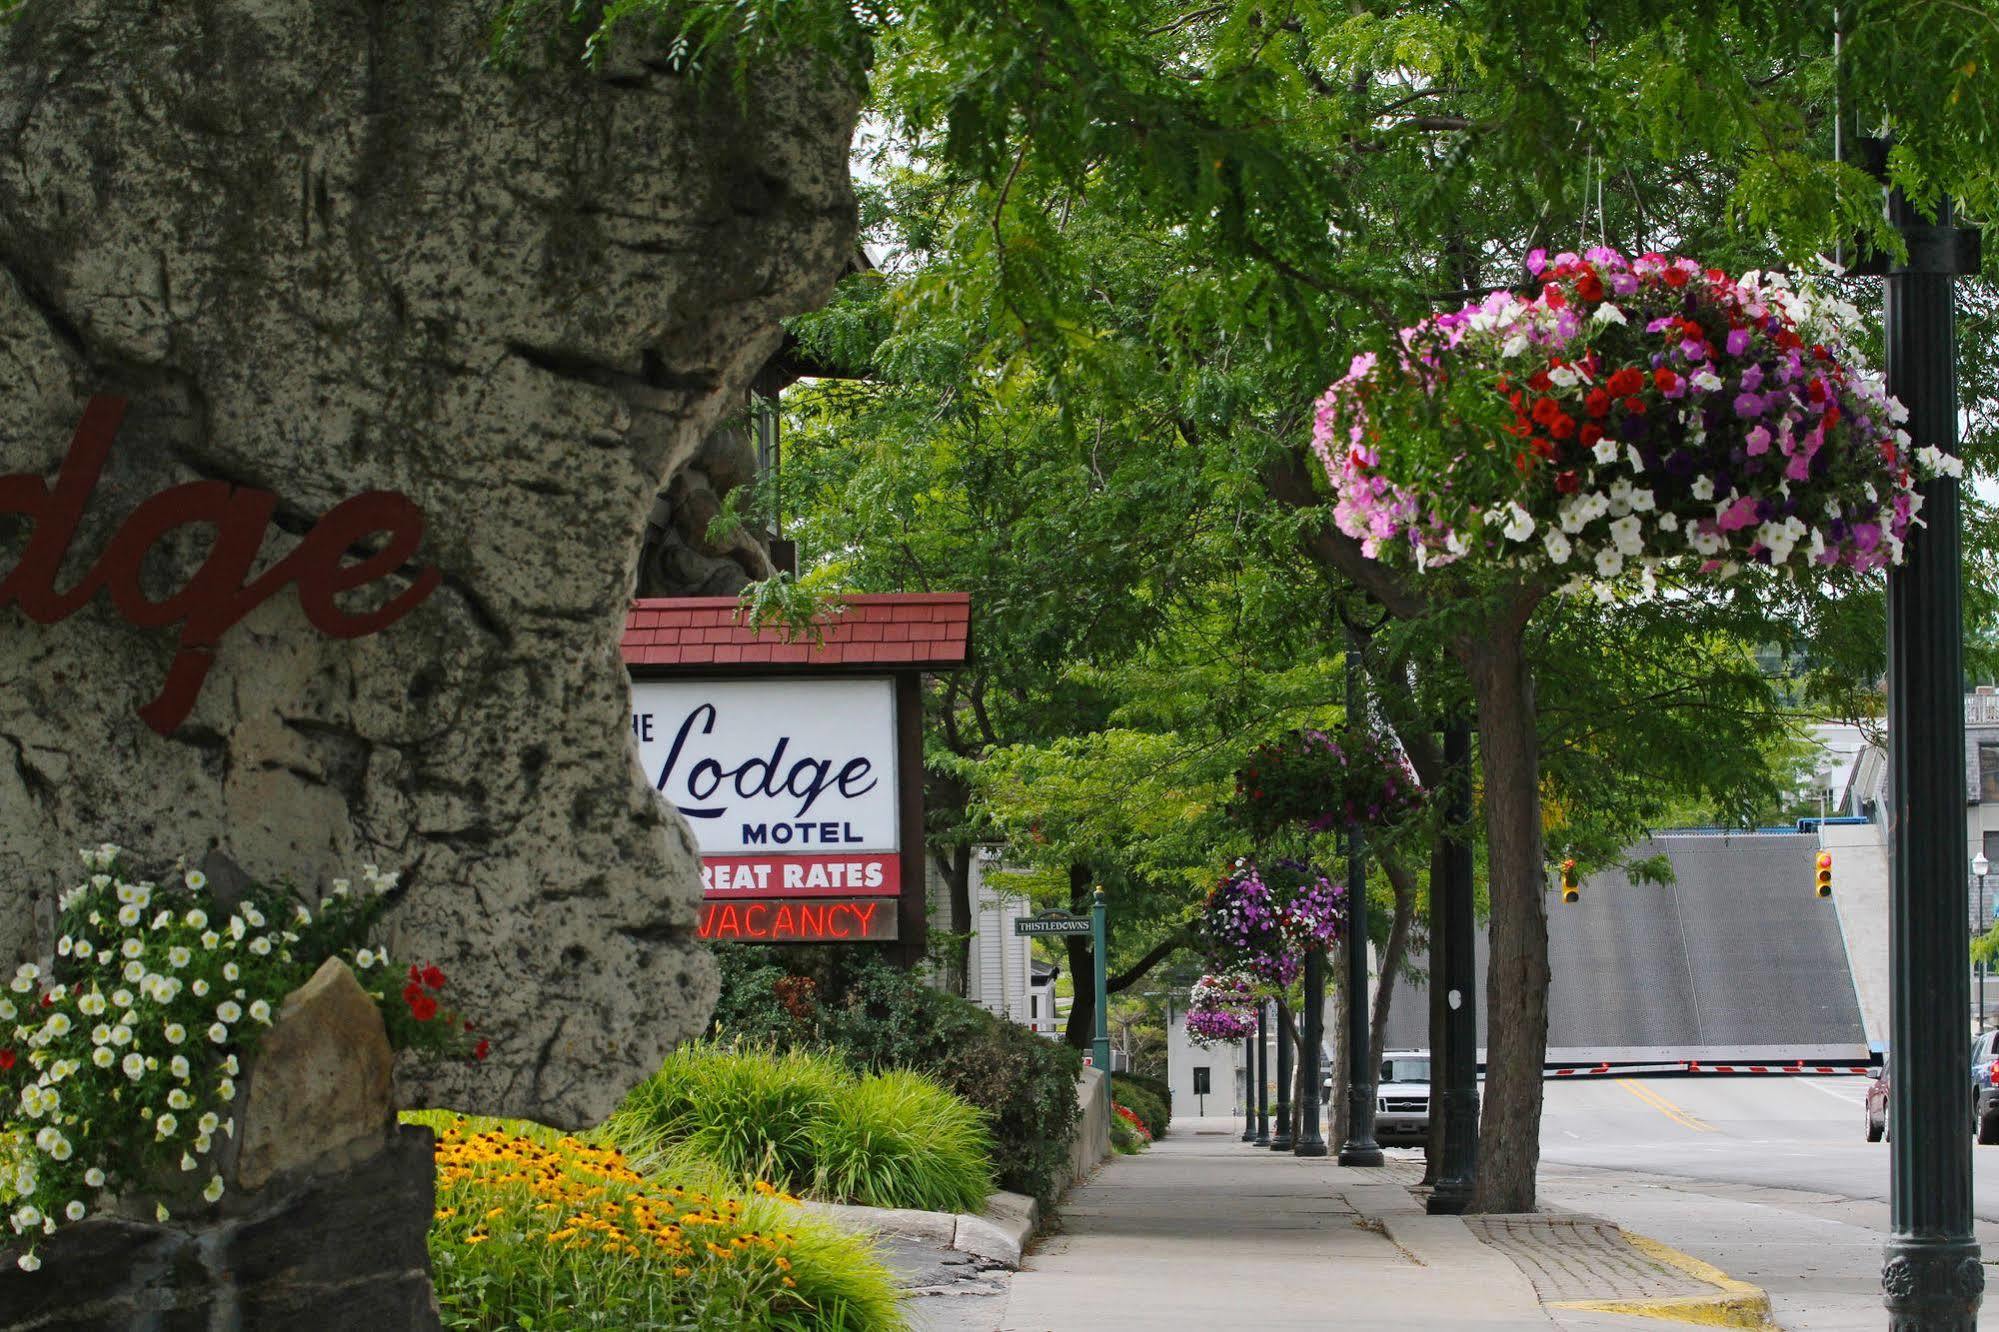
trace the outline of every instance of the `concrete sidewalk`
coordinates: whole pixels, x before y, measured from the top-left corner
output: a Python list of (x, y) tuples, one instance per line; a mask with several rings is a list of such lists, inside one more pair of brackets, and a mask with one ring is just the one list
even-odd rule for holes
[(1252, 1148), (1240, 1141), (1238, 1120), (1175, 1120), (1170, 1135), (1139, 1156), (1114, 1158), (1063, 1202), (1061, 1230), (1038, 1245), (1013, 1279), (1000, 1326), (1006, 1332), (1092, 1332), (1105, 1329), (1277, 1329), (1327, 1326), (1397, 1332), (1436, 1328), (1547, 1329), (1553, 1326), (1532, 1281), (1502, 1251), (1479, 1241), (1459, 1218), (1427, 1216), (1388, 1170), (1357, 1170)]

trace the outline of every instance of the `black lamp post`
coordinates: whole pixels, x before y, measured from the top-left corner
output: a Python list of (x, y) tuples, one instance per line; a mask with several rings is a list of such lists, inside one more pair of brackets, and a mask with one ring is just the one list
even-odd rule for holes
[(1275, 1005), (1277, 1082), (1276, 1130), (1269, 1144), (1273, 1151), (1290, 1152), (1295, 1146), (1291, 1084), (1292, 1075), (1291, 1016), (1285, 1001), (1280, 998)]
[[(1340, 1166), (1381, 1166), (1385, 1156), (1374, 1138), (1375, 1094), (1376, 1083), (1369, 1017), (1365, 842), (1358, 823), (1348, 825), (1347, 890), (1348, 921), (1346, 939), (1348, 978), (1347, 1028), (1344, 1042), (1348, 1073), (1348, 1135), (1339, 1152)], [(1363, 724), (1365, 708), (1360, 679), (1358, 635), (1348, 630), (1345, 672), (1347, 725), (1354, 728)]]
[[(1881, 1283), (1894, 1330), (1953, 1332), (1974, 1329), (1985, 1279), (1973, 1231), (1971, 1142), (1966, 1117), (1969, 1056), (1965, 1017), (1969, 1006), (1968, 927), (1963, 898), (1965, 780), (1958, 482), (1948, 476), (1923, 483), (1922, 526), (1910, 532), (1903, 564), (1888, 573), (1888, 732), (1891, 768), (1891, 1089), (1891, 1223)], [(1949, 199), (1939, 201), (1936, 224), (1927, 224), (1898, 189), (1889, 193), (1888, 216), (1908, 244), (1908, 261), (1885, 274), (1886, 387), (1908, 408), (1911, 442), (1955, 452), (1957, 433), (1953, 275), (1977, 271), (1976, 235), (1954, 228)]]
[(1433, 1214), (1462, 1214), (1470, 1204), (1475, 1191), (1478, 1141), (1478, 1095), (1476, 1085), (1476, 991), (1473, 907), (1473, 849), (1469, 839), (1471, 812), (1470, 734), (1467, 724), (1455, 720), (1444, 729), (1444, 758), (1449, 771), (1445, 879), (1432, 894), (1432, 984), (1443, 991), (1443, 1022), (1432, 1038), (1432, 1111), (1442, 1116), (1442, 1161), (1426, 1209)]
[(1259, 1000), (1257, 1012), (1255, 1075), (1256, 1085), (1256, 1133), (1252, 1142), (1257, 1146), (1266, 1148), (1271, 1140), (1268, 1092), (1269, 1064), (1267, 1040), (1267, 1003)]
[(1299, 1120), (1294, 1151), (1299, 1157), (1325, 1157), (1329, 1152), (1321, 1130), (1320, 1100), (1323, 1075), (1321, 1062), (1326, 955), (1315, 949), (1306, 954), (1303, 979), (1304, 1011), (1302, 1016), (1301, 1097), (1296, 1110)]

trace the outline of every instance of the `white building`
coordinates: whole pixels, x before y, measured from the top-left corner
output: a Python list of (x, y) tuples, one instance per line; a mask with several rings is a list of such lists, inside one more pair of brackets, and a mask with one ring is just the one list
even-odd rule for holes
[(977, 847), (970, 863), (970, 891), (974, 909), (966, 981), (966, 997), (997, 1015), (1046, 1035), (1060, 1035), (1055, 1005), (1054, 980), (1060, 968), (1035, 961), (1032, 938), (1015, 934), (1014, 921), (1034, 915), (1033, 906), (1024, 895), (1007, 890), (1007, 874), (996, 847)]

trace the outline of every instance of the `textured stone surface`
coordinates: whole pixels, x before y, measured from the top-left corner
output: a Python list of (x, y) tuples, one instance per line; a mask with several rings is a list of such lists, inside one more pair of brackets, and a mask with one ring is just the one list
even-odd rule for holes
[(753, 480), (758, 466), (752, 439), (741, 427), (733, 426), (714, 431), (658, 495), (649, 519), (636, 589), (644, 597), (719, 596), (738, 594), (748, 583), (773, 573), (768, 551), (760, 538), (761, 520), (745, 521), (727, 535), (717, 538), (711, 526), (731, 491)]
[(100, 1218), (64, 1230), (41, 1247), (42, 1269), (32, 1274), (17, 1270), (13, 1249), (0, 1249), (0, 1332), (104, 1332), (108, 1329), (246, 1329), (250, 1332), (419, 1332), (439, 1326), (430, 1288), (425, 1240), (435, 1203), (431, 1133), (405, 1125), (388, 1148), (352, 1171), (295, 1190), (226, 1198), (218, 1212), (183, 1225)]
[(342, 961), (330, 958), (306, 984), (285, 999), (270, 1028), (259, 1037), (244, 1096), (233, 1182), (245, 1191), (261, 1189), (276, 1176), (304, 1170), (327, 1172), (355, 1164), (382, 1149), (393, 1119), (392, 1088), (393, 1058), (380, 1012)]
[[(192, 717), (166, 740), (137, 720), (172, 656), (172, 631), (130, 629), (99, 601), (52, 628), (0, 609), (0, 884), (50, 895), (75, 874), (74, 848), (114, 839), (154, 868), (216, 850), (258, 877), (322, 887), (367, 860), (403, 873), (388, 939), (403, 957), (438, 962), (494, 1047), (485, 1065), (444, 1065), (403, 1087), (405, 1098), (580, 1124), (598, 1117), (708, 1012), (713, 970), (690, 938), (697, 892), (690, 836), (635, 775), (617, 642), (647, 516), (667, 478), (696, 454), (777, 341), (777, 319), (824, 297), (853, 239), (846, 157), (854, 94), (803, 72), (758, 78), (750, 106), (726, 88), (704, 95), (634, 48), (597, 73), (568, 58), (548, 70), (505, 75), (486, 63), (485, 7), (325, 0), (217, 0), (158, 6), (119, 0), (28, 0), (0, 41), (0, 472), (50, 475), (90, 394), (124, 393), (133, 405), (75, 549), (92, 557), (132, 503), (171, 484), (207, 477), (274, 490), (283, 501), (266, 557), (287, 550), (312, 518), (366, 488), (407, 493), (429, 516), (422, 556), (444, 570), (444, 586), (404, 621), (373, 637), (337, 642), (313, 633), (287, 590), (226, 636)], [(150, 566), (162, 597), (205, 555), (207, 535), (184, 530)], [(32, 951), (32, 910), (0, 910), (0, 959)], [(18, 558), (24, 526), (0, 518), (0, 571)]]

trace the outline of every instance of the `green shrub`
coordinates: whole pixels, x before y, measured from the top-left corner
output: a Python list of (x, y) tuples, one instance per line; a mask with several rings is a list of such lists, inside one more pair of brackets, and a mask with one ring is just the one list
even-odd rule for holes
[(991, 1137), (979, 1110), (923, 1074), (899, 1069), (856, 1076), (837, 1055), (798, 1047), (778, 1052), (767, 1044), (743, 1047), (695, 1041), (669, 1055), (657, 1073), (630, 1093), (600, 1132), (643, 1167), (684, 1173), (704, 1163), (739, 1185), (756, 1179), (833, 1202), (946, 1211), (978, 1211), (992, 1191)]
[(437, 1214), (429, 1237), (436, 1293), (444, 1327), (481, 1332), (661, 1328), (714, 1332), (903, 1332), (906, 1326), (898, 1283), (869, 1240), (842, 1231), (767, 1190), (732, 1187), (709, 1168), (638, 1174), (610, 1148), (523, 1121), (468, 1119), (439, 1112), (405, 1114), (439, 1134)]
[(771, 951), (749, 946), (717, 947), (724, 982), (714, 1018), (717, 1032), (773, 1042), (777, 1047), (831, 1050), (863, 1069), (908, 1068), (923, 1072), (985, 1112), (993, 1143), (993, 1162), (1000, 1187), (1034, 1196), (1050, 1208), (1069, 1179), (1069, 1145), (1077, 1115), (1075, 1084), (1081, 1067), (1077, 1051), (929, 986), (859, 945), (825, 951), (793, 950), (779, 964)]
[(1166, 1119), (1170, 1121), (1172, 1113), (1173, 1097), (1170, 1085), (1165, 1079), (1137, 1073), (1118, 1073), (1115, 1081), (1121, 1086), (1135, 1086), (1151, 1093), (1164, 1112)]
[(632, 1090), (603, 1129), (627, 1154), (642, 1161), (690, 1155), (712, 1162), (726, 1177), (740, 1181), (762, 1179), (782, 1189), (801, 1189), (813, 1180), (815, 1156), (812, 1134), (854, 1079), (839, 1059), (799, 1048), (778, 1052), (768, 1047), (737, 1048), (697, 1041), (672, 1052), (654, 1075)]
[(1166, 1133), (1168, 1117), (1161, 1101), (1151, 1090), (1122, 1074), (1117, 1074), (1112, 1078), (1112, 1095), (1115, 1102), (1124, 1106), (1138, 1115), (1155, 1140)]
[(1113, 1150), (1122, 1155), (1135, 1154), (1143, 1150), (1146, 1144), (1134, 1129), (1120, 1117), (1113, 1115), (1110, 1126), (1110, 1139)]
[(979, 1212), (992, 1191), (991, 1138), (980, 1111), (921, 1074), (901, 1069), (868, 1076), (836, 1097), (825, 1118), (812, 1133), (817, 1165), (812, 1192), (819, 1196), (867, 1205), (942, 1211)]

